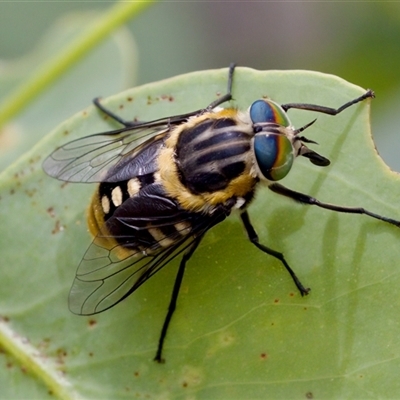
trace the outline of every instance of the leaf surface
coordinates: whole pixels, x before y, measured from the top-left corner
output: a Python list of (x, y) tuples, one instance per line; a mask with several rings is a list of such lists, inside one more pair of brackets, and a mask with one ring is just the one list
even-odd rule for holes
[[(28, 394), (34, 380), (63, 398), (230, 398), (394, 398), (399, 392), (398, 374), (400, 349), (399, 296), (400, 232), (398, 228), (364, 216), (342, 214), (297, 204), (262, 188), (248, 211), (262, 243), (282, 252), (303, 283), (312, 288), (311, 294), (303, 299), (297, 292), (289, 276), (278, 261), (260, 252), (247, 241), (238, 219), (234, 216), (211, 230), (189, 263), (164, 348), (165, 365), (152, 362), (174, 282), (178, 261), (171, 263), (123, 302), (109, 311), (92, 317), (79, 317), (68, 312), (67, 297), (78, 263), (91, 240), (86, 227), (85, 212), (96, 185), (66, 184), (47, 177), (41, 169), (42, 160), (56, 147), (75, 138), (116, 128), (117, 124), (104, 118), (92, 105), (63, 123), (0, 176), (0, 246), (2, 257), (2, 282), (0, 292), (0, 346), (4, 351), (1, 381), (21, 386)], [(298, 128), (318, 116), (317, 122), (304, 133), (307, 137), (320, 143), (315, 149), (332, 161), (328, 168), (318, 168), (304, 158), (299, 159), (282, 183), (291, 188), (317, 197), (322, 201), (348, 206), (360, 206), (389, 217), (400, 219), (398, 204), (400, 181), (398, 175), (390, 171), (376, 153), (370, 134), (368, 101), (352, 107), (336, 117), (295, 110), (289, 112), (294, 125)], [(194, 73), (132, 89), (105, 100), (104, 104), (126, 119), (150, 120), (203, 108), (226, 90), (227, 69)], [(235, 73), (233, 89), (234, 105), (244, 110), (256, 99), (266, 95), (279, 103), (302, 102), (337, 107), (363, 93), (362, 89), (333, 76), (304, 71), (259, 71), (239, 67)], [(32, 351), (20, 346), (21, 339)], [(15, 373), (18, 367), (27, 373)]]

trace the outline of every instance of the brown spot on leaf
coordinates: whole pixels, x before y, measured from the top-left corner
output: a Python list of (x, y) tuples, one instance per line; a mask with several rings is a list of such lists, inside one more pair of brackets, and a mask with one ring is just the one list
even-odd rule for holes
[(174, 101), (174, 97), (170, 95), (162, 95), (161, 98), (161, 100), (166, 100), (170, 102), (173, 102)]
[(92, 328), (96, 326), (97, 325), (97, 321), (94, 319), (89, 319), (88, 322), (89, 327)]
[(28, 196), (29, 197), (33, 197), (37, 191), (38, 190), (34, 188), (32, 189), (25, 189), (24, 191)]
[(58, 219), (55, 223), (55, 226), (51, 233), (54, 235), (55, 234), (60, 232), (64, 230), (64, 227)]

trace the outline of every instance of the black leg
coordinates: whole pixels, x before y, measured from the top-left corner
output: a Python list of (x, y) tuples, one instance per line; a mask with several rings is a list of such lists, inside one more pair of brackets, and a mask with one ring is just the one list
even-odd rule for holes
[(286, 111), (292, 108), (312, 111), (332, 115), (336, 115), (351, 106), (368, 98), (374, 98), (375, 96), (373, 91), (369, 89), (366, 93), (359, 97), (353, 100), (346, 103), (337, 109), (318, 105), (312, 104), (295, 103), (291, 103), (280, 105)]
[(294, 272), (290, 267), (286, 261), (282, 253), (278, 252), (263, 245), (259, 243), (258, 236), (253, 227), (251, 223), (247, 212), (242, 212), (241, 217), (249, 239), (257, 248), (281, 261), (284, 266), (291, 276), (293, 280), (301, 295), (303, 296), (308, 294), (311, 288), (305, 288), (298, 278)]
[(232, 92), (233, 76), (236, 65), (235, 63), (231, 63), (229, 67), (228, 78), (227, 93), (214, 101), (209, 105), (207, 106), (206, 111), (209, 111), (218, 106), (232, 99)]
[(176, 308), (177, 299), (178, 297), (187, 261), (191, 258), (191, 257), (201, 241), (204, 235), (200, 235), (202, 236), (197, 237), (188, 250), (183, 256), (181, 261), (175, 281), (167, 314), (165, 319), (163, 325), (160, 336), (157, 351), (154, 360), (159, 363), (163, 363), (165, 361), (162, 357), (163, 346), (169, 325), (174, 312)]
[[(228, 83), (227, 88), (227, 93), (221, 97), (217, 99), (211, 103), (204, 109), (194, 111), (189, 113), (171, 117), (169, 119), (169, 124), (176, 124), (184, 121), (188, 118), (192, 116), (200, 114), (206, 111), (207, 112), (211, 110), (215, 107), (228, 101), (232, 99), (232, 92), (233, 76), (236, 65), (233, 62), (229, 67)], [(102, 105), (99, 98), (95, 98), (93, 101), (94, 105), (102, 112), (114, 120), (128, 128), (133, 127), (144, 124), (143, 122), (139, 122), (127, 121), (123, 119)], [(164, 119), (159, 120), (164, 122)]]
[(100, 98), (95, 98), (93, 101), (94, 105), (102, 112), (116, 121), (122, 125), (126, 127), (131, 127), (135, 126), (139, 124), (138, 122), (128, 121), (126, 121), (120, 117), (119, 116), (103, 106), (100, 102)]
[(346, 213), (359, 214), (363, 214), (371, 217), (394, 225), (400, 228), (400, 221), (395, 220), (390, 218), (384, 217), (378, 214), (373, 213), (361, 207), (348, 207), (338, 206), (333, 204), (325, 203), (321, 202), (315, 198), (305, 194), (291, 190), (280, 184), (274, 183), (269, 186), (269, 189), (276, 193), (290, 198), (303, 204), (310, 205), (314, 205), (318, 207), (338, 212)]

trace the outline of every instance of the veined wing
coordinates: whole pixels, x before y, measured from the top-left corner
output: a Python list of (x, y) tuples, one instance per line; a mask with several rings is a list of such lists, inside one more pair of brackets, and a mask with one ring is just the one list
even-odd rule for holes
[[(91, 183), (96, 182), (117, 182), (122, 179), (114, 172), (119, 170), (120, 162), (127, 163), (136, 160), (136, 156), (141, 153), (145, 159), (150, 161), (150, 164), (154, 165), (154, 160), (158, 153), (150, 151), (149, 147), (156, 142), (158, 147), (171, 128), (184, 122), (189, 118), (207, 111), (205, 108), (188, 113), (159, 119), (153, 121), (134, 124), (117, 130), (91, 135), (69, 142), (55, 150), (43, 163), (43, 169), (49, 175), (62, 181)], [(154, 171), (132, 173), (135, 167), (143, 167), (145, 164), (138, 160), (134, 166), (130, 165), (130, 177), (147, 174)], [(149, 150), (147, 154), (143, 154), (144, 150)]]
[(80, 263), (69, 297), (69, 305), (72, 312), (83, 315), (89, 315), (105, 311), (121, 301), (132, 293), (142, 284), (173, 259), (185, 251), (197, 237), (204, 235), (207, 230), (227, 217), (226, 211), (217, 209), (210, 215), (205, 215), (198, 213), (189, 213), (183, 210), (173, 200), (157, 195), (157, 190), (145, 188), (141, 194), (128, 199), (117, 209), (115, 213), (105, 224), (103, 228), (95, 238)]
[[(47, 174), (60, 180), (72, 182), (116, 182), (119, 178), (109, 171), (116, 171), (120, 162), (134, 161), (137, 156), (147, 150), (146, 161), (157, 156), (157, 149), (161, 144), (163, 139), (172, 126), (168, 118), (131, 127), (126, 127), (118, 130), (92, 135), (74, 140), (56, 149), (43, 163), (43, 169)], [(136, 162), (137, 167), (146, 167), (143, 162)], [(155, 145), (156, 149), (149, 150), (150, 145)]]

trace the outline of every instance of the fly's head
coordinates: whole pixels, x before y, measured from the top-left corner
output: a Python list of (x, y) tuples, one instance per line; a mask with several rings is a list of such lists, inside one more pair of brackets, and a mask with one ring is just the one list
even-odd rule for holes
[(314, 123), (315, 120), (298, 129), (294, 129), (285, 110), (278, 104), (270, 100), (262, 99), (254, 102), (249, 109), (249, 114), (253, 127), (254, 133), (253, 148), (257, 173), (258, 177), (270, 181), (277, 181), (285, 177), (289, 172), (296, 157), (301, 156), (307, 157), (314, 164), (318, 166), (326, 166), (330, 164), (329, 160), (307, 147), (305, 143), (317, 143), (299, 135), (299, 134)]

